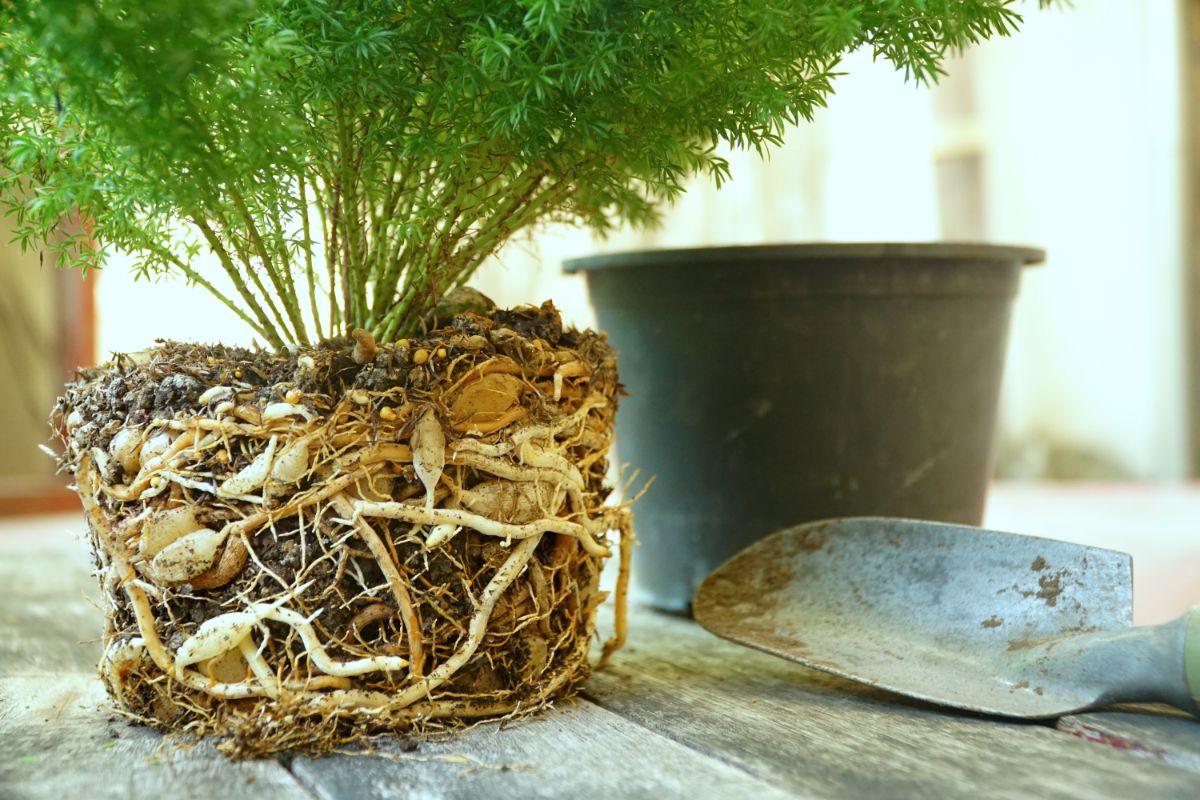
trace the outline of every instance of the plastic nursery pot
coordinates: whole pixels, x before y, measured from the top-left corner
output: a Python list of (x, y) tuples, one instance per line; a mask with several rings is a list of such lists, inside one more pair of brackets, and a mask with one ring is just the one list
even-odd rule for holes
[(883, 515), (979, 524), (992, 460), (993, 433), (1011, 307), (1023, 265), (1040, 262), (1045, 254), (1037, 249), (967, 244), (804, 244), (637, 252), (570, 260), (565, 271), (584, 272), (600, 324), (621, 357), (623, 380), (629, 391), (617, 433), (618, 457), (657, 479), (635, 508), (640, 547), (633, 578), (639, 599), (661, 609), (683, 611), (704, 577), (734, 553), (777, 528), (807, 520), (852, 515)]

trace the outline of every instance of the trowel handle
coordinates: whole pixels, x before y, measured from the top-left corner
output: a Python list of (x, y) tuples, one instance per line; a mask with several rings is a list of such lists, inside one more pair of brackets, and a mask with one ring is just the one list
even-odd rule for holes
[(1200, 708), (1200, 605), (1196, 605), (1185, 615), (1184, 652), (1184, 669), (1187, 688), (1195, 705)]

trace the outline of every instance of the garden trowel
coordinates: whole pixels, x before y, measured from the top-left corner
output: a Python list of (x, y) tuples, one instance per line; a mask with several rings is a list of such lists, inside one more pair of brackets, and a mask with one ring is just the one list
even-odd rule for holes
[(1176, 621), (1156, 626), (1132, 627), (1131, 559), (1127, 554), (1039, 538), (940, 523), (884, 518), (848, 518), (806, 524), (778, 531), (737, 554), (708, 577), (694, 598), (694, 615), (701, 625), (720, 636), (856, 681), (932, 702), (985, 713), (1024, 718), (1048, 718), (1120, 702), (1163, 702), (1200, 715), (1200, 605)]

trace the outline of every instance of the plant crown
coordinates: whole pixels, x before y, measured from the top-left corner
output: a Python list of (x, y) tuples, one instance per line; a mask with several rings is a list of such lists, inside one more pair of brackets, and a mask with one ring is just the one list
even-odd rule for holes
[[(160, 0), (44, 0), (29, 3), (0, 0), (0, 199), (23, 247), (47, 248), (59, 265), (87, 270), (114, 248), (131, 253), (141, 276), (177, 273), (213, 292), (272, 346), (281, 347), (363, 326), (380, 339), (395, 339), (419, 329), (423, 314), (517, 232), (543, 221), (567, 221), (605, 232), (622, 221), (648, 226), (693, 174), (706, 173), (719, 185), (729, 174), (718, 144), (763, 150), (825, 103), (842, 56), (864, 45), (918, 82), (935, 80), (948, 53), (987, 37), (1011, 33), (1020, 21), (1013, 0)], [(225, 294), (194, 266), (202, 251), (214, 252), (234, 289)]]

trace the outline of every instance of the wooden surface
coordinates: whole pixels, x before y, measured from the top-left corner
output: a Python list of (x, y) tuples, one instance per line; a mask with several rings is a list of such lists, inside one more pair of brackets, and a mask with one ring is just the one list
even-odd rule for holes
[(525, 722), (482, 726), (452, 738), (410, 746), (384, 738), (378, 756), (341, 756), (230, 763), (206, 744), (188, 748), (111, 714), (94, 670), (101, 618), (76, 518), (57, 517), (9, 523), (0, 533), (0, 799), (69, 797), (260, 798), (661, 797), (665, 798), (798, 797), (1200, 798), (1200, 723), (1181, 717), (1122, 712), (1079, 715), (1054, 725), (1001, 722), (912, 703), (715, 639), (689, 621), (640, 611), (633, 616), (631, 642), (608, 669), (596, 673), (581, 696)]

